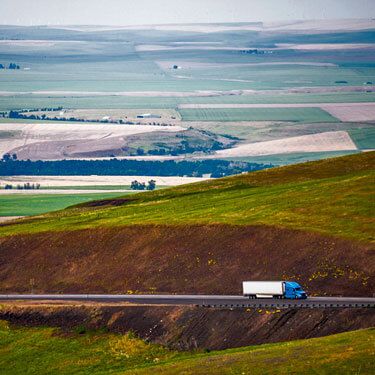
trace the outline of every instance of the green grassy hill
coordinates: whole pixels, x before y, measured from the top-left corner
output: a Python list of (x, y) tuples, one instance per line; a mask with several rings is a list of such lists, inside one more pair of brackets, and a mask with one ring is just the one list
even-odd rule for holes
[(361, 330), (320, 338), (281, 343), (247, 347), (207, 353), (201, 352), (179, 353), (154, 344), (146, 343), (130, 334), (119, 335), (102, 332), (87, 332), (82, 328), (69, 333), (51, 328), (25, 328), (9, 326), (7, 322), (2, 321), (0, 325), (0, 366), (2, 374), (24, 374), (27, 367), (27, 374), (101, 374), (105, 373), (118, 374), (259, 374), (311, 374), (312, 372), (322, 374), (370, 374), (374, 367), (375, 335), (374, 329)]
[(35, 281), (35, 292), (94, 293), (123, 293), (127, 291), (138, 293), (181, 293), (240, 294), (242, 280), (269, 280), (290, 279), (300, 281), (310, 295), (369, 296), (373, 291), (375, 262), (372, 242), (374, 235), (373, 205), (375, 152), (371, 152), (289, 166), (155, 191), (84, 203), (60, 211), (2, 224), (0, 228), (0, 271), (1, 289), (5, 292), (29, 292), (30, 278)]
[(262, 171), (147, 193), (143, 193), (118, 199), (84, 204), (34, 218), (21, 220), (17, 224), (0, 226), (0, 236), (51, 231), (75, 230), (88, 228), (151, 224), (180, 225), (211, 224), (254, 225), (266, 225), (304, 230), (368, 242), (373, 241), (373, 186), (375, 174), (375, 151), (359, 154), (300, 164)]

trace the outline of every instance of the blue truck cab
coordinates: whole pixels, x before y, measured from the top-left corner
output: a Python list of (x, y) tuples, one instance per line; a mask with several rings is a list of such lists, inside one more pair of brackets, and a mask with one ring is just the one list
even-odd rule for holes
[(284, 298), (291, 299), (305, 299), (307, 298), (307, 294), (297, 282), (289, 281), (285, 281), (284, 284)]

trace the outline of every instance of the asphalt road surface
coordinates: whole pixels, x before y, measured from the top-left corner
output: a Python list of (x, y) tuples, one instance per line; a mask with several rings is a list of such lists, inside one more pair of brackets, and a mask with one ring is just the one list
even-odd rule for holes
[(106, 303), (123, 302), (151, 305), (194, 305), (208, 307), (228, 307), (232, 308), (245, 307), (291, 308), (298, 308), (357, 307), (375, 308), (375, 298), (369, 297), (312, 297), (302, 300), (274, 299), (250, 299), (242, 296), (230, 295), (129, 295), (125, 294), (121, 295), (107, 294), (1, 294), (0, 300), (9, 300), (13, 301), (18, 300), (47, 301), (86, 301)]

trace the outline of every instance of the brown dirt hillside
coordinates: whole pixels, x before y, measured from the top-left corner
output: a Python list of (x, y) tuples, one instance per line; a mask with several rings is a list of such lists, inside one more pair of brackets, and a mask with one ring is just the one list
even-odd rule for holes
[(89, 304), (63, 305), (41, 304), (37, 305), (21, 302), (9, 304), (3, 302), (0, 309), (0, 319), (9, 321), (15, 324), (27, 326), (48, 326), (59, 327), (69, 332), (77, 327), (88, 329), (106, 329), (112, 332), (126, 333), (130, 330), (146, 340), (180, 350), (203, 349), (223, 349), (242, 346), (323, 336), (346, 331), (375, 326), (375, 315), (371, 309), (296, 309), (278, 310), (238, 309), (212, 309), (192, 307), (156, 306), (114, 306)]
[(368, 245), (307, 232), (263, 226), (196, 225), (190, 226), (144, 226), (90, 229), (77, 231), (31, 234), (0, 238), (0, 292), (26, 292), (105, 293), (147, 292), (156, 293), (240, 294), (242, 280), (264, 280), (287, 279), (299, 280), (310, 294), (360, 296), (371, 296), (375, 288), (374, 274), (375, 264), (374, 251)]

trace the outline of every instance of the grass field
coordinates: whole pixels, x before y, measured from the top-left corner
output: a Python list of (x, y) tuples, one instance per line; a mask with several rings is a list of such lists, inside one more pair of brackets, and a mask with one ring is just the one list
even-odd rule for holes
[(0, 216), (22, 216), (37, 215), (48, 212), (62, 209), (72, 205), (92, 200), (116, 197), (120, 195), (124, 195), (123, 193), (119, 193), (81, 194), (69, 194), (67, 191), (67, 194), (45, 194), (41, 195), (35, 194), (29, 194), (25, 195), (19, 194), (0, 195)]
[(280, 154), (260, 156), (249, 157), (227, 158), (224, 160), (228, 160), (261, 163), (270, 164), (280, 166), (318, 160), (323, 159), (342, 156), (357, 153), (356, 151), (332, 151), (330, 152), (322, 152), (300, 153), (296, 153)]
[(232, 108), (220, 109), (203, 108), (199, 109), (178, 109), (183, 121), (266, 121), (285, 121), (308, 122), (336, 122), (340, 121), (319, 108)]
[[(374, 77), (374, 68), (350, 69), (352, 68), (334, 66), (330, 67), (324, 66), (312, 66), (294, 65), (290, 65), (250, 66), (241, 66), (216, 69), (195, 69), (188, 72), (189, 76), (193, 79), (211, 80), (215, 79), (238, 80), (246, 80), (250, 82), (249, 86), (254, 89), (276, 89), (290, 87), (317, 86), (334, 86), (336, 81), (345, 81), (350, 85), (361, 85), (367, 81), (372, 81)], [(184, 74), (180, 70), (179, 74)]]
[(375, 126), (374, 126), (363, 129), (353, 129), (349, 130), (349, 134), (352, 139), (356, 144), (359, 149), (374, 149), (375, 147)]
[(49, 231), (58, 231), (108, 226), (144, 224), (159, 224), (182, 225), (224, 223), (238, 225), (265, 224), (317, 232), (369, 242), (373, 239), (373, 226), (371, 198), (373, 194), (374, 165), (375, 151), (349, 156), (267, 170), (221, 179), (156, 191), (149, 193), (141, 193), (124, 200), (122, 206), (92, 209), (79, 207), (46, 215), (36, 220), (0, 227), (0, 236), (22, 233)]
[(232, 349), (207, 353), (201, 352), (179, 352), (170, 350), (158, 345), (146, 343), (131, 334), (119, 335), (97, 331), (87, 332), (82, 326), (70, 333), (51, 328), (26, 328), (9, 326), (7, 322), (0, 321), (0, 367), (3, 375), (30, 374), (49, 374), (53, 373), (66, 374), (177, 374), (288, 374), (292, 373), (309, 374), (313, 371), (320, 374), (370, 374), (374, 366), (375, 334), (374, 329), (356, 331), (320, 338)]
[(7, 96), (0, 96), (0, 111), (15, 109), (53, 107), (61, 106), (74, 109), (81, 108), (101, 108), (116, 109), (120, 108), (139, 109), (146, 108), (150, 109), (175, 108), (181, 104), (201, 104), (205, 103), (210, 104), (255, 104), (262, 103), (266, 104), (289, 103), (318, 103), (323, 102), (328, 103), (375, 102), (375, 92), (336, 92), (334, 93), (314, 93), (286, 94), (237, 95), (203, 96), (170, 97), (154, 96), (145, 97), (139, 96), (92, 96), (88, 93), (85, 95), (65, 95), (60, 94), (50, 95), (32, 95), (28, 94)]
[(357, 123), (341, 123), (337, 122), (319, 123), (286, 122), (270, 121), (260, 121), (258, 122), (193, 122), (192, 126), (196, 128), (210, 131), (219, 134), (226, 134), (237, 137), (250, 143), (266, 141), (296, 136), (321, 133), (335, 131), (349, 131), (349, 134), (353, 130), (361, 136), (360, 142), (356, 142), (359, 149), (361, 149), (361, 138), (367, 143), (372, 143), (375, 148), (375, 140), (372, 142), (371, 133), (375, 126), (367, 124)]

